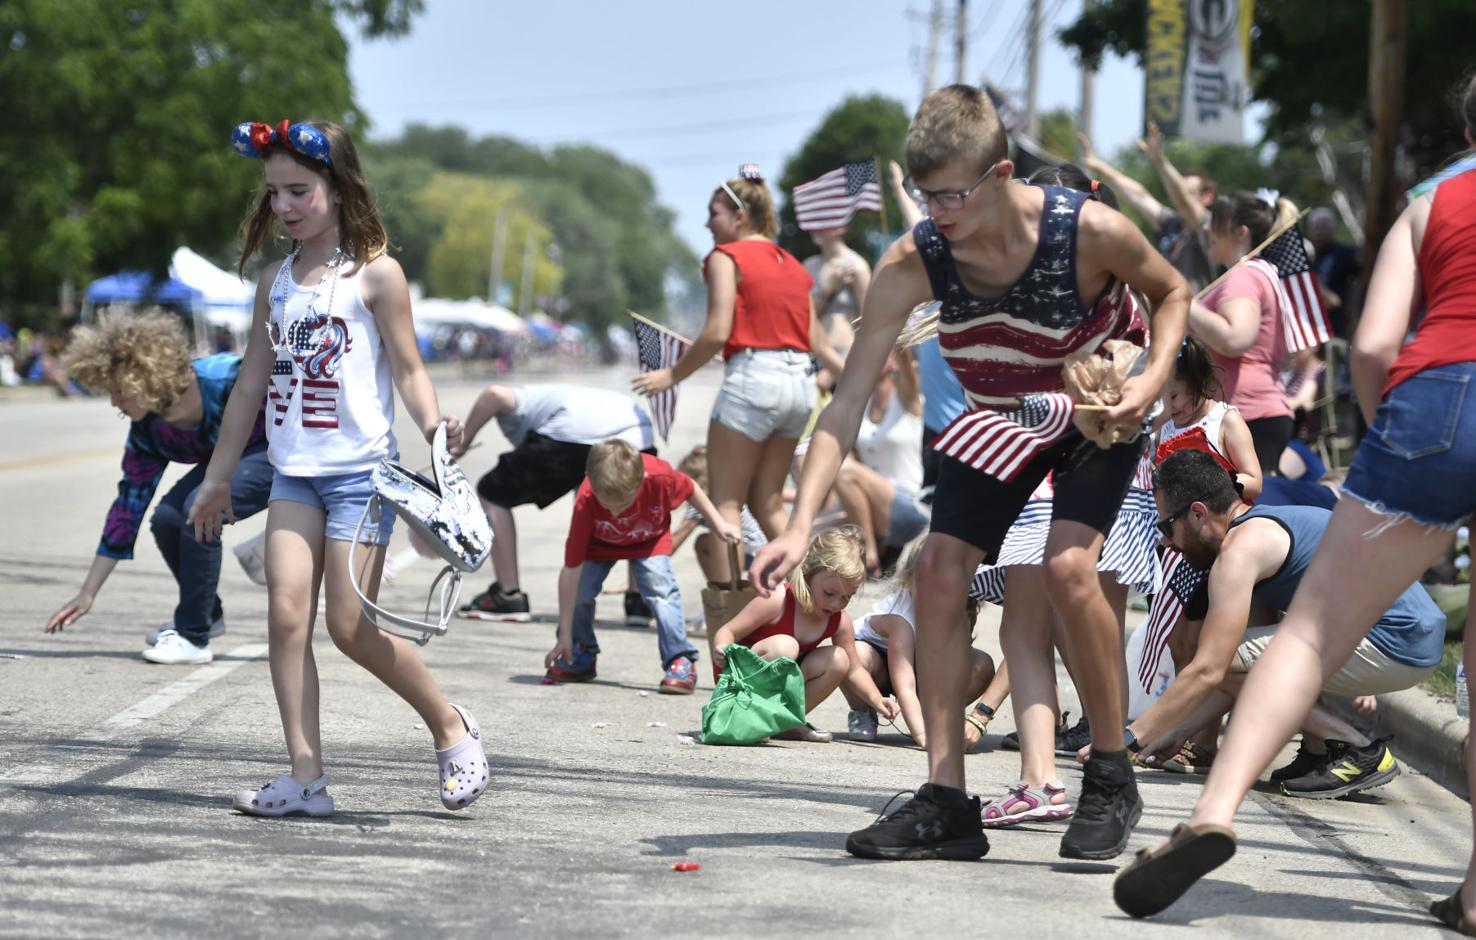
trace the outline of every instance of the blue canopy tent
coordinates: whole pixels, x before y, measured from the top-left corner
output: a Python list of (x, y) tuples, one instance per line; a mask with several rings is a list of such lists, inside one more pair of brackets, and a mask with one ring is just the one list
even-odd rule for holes
[(137, 304), (146, 303), (174, 305), (192, 311), (202, 298), (202, 292), (173, 278), (157, 279), (147, 271), (126, 271), (93, 282), (88, 286), (85, 297), (88, 303), (94, 306), (112, 304)]

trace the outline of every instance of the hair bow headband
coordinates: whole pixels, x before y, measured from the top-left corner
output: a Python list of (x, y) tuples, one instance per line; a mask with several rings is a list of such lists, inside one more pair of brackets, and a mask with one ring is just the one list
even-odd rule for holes
[(1277, 204), (1280, 197), (1279, 191), (1267, 188), (1258, 188), (1255, 194), (1258, 199), (1269, 206), (1274, 210), (1277, 208)]
[(243, 122), (237, 125), (233, 131), (231, 140), (233, 149), (240, 155), (259, 159), (263, 158), (267, 149), (276, 143), (289, 150), (319, 161), (331, 168), (330, 143), (326, 135), (318, 128), (308, 123), (291, 123), (285, 119), (274, 126), (260, 122)]

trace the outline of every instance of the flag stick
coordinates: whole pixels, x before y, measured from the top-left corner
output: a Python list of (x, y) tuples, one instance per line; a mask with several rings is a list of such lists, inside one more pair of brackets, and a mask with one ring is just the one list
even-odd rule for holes
[(879, 154), (874, 154), (873, 158), (880, 197), (880, 221), (883, 237), (883, 251), (885, 251), (890, 238), (890, 233), (886, 208), (887, 188), (884, 182), (883, 169)]
[(669, 334), (690, 347), (692, 342), (670, 328), (649, 319), (632, 311), (627, 310), (627, 314), (633, 319), (641, 322), (659, 331)]
[(1194, 300), (1200, 300), (1211, 290), (1242, 264), (1257, 257), (1266, 247), (1298, 224), (1303, 217), (1310, 211), (1310, 207), (1303, 210), (1293, 219), (1273, 231), (1257, 246), (1204, 288), (1194, 295)]

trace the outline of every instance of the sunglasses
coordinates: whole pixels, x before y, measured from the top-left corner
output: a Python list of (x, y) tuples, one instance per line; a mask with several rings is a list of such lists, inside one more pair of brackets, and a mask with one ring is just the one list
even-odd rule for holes
[(1155, 527), (1165, 540), (1171, 540), (1172, 536), (1172, 528), (1175, 522), (1189, 511), (1192, 505), (1192, 501), (1165, 518), (1159, 520), (1155, 523)]
[(998, 165), (997, 160), (967, 188), (960, 191), (930, 191), (912, 183), (909, 188), (910, 194), (921, 204), (925, 206), (933, 202), (943, 209), (955, 210), (963, 207), (968, 197), (984, 183)]

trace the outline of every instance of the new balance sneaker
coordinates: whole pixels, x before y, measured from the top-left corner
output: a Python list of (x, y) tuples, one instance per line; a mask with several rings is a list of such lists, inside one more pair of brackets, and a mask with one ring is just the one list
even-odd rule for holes
[(1326, 752), (1318, 754), (1309, 750), (1307, 741), (1304, 737), (1299, 744), (1297, 752), (1292, 761), (1282, 767), (1272, 771), (1269, 777), (1270, 782), (1277, 784), (1309, 775), (1320, 769), (1329, 760)]
[[(175, 625), (172, 621), (146, 633), (146, 642), (148, 646), (156, 646), (164, 633), (169, 632), (177, 632)], [(210, 639), (219, 638), (225, 631), (225, 623), (222, 613), (211, 621), (208, 635)]]
[(631, 626), (651, 627), (655, 625), (655, 620), (653, 614), (638, 591), (626, 591), (624, 595), (625, 623)]
[(850, 739), (871, 742), (876, 740), (878, 733), (878, 717), (876, 711), (868, 706), (864, 708), (850, 710), (848, 716), (848, 735)]
[(143, 652), (143, 659), (154, 663), (172, 665), (176, 664), (197, 665), (210, 663), (214, 657), (208, 646), (197, 646), (171, 629), (160, 632), (154, 645)]
[(546, 677), (556, 682), (587, 682), (597, 677), (596, 665), (597, 655), (576, 643), (573, 657), (571, 661), (558, 660), (546, 671)]
[(667, 668), (659, 686), (658, 691), (665, 694), (693, 694), (696, 684), (696, 674), (694, 665), (688, 657), (678, 655)]
[(1128, 842), (1133, 828), (1141, 818), (1143, 805), (1135, 784), (1133, 766), (1124, 750), (1112, 756), (1104, 756), (1094, 752), (1085, 765), (1081, 792), (1076, 805), (1076, 812), (1060, 844), (1059, 855), (1064, 858), (1094, 860), (1111, 859), (1121, 854)]
[(847, 852), (858, 857), (891, 860), (977, 860), (987, 854), (990, 847), (981, 822), (981, 810), (978, 798), (970, 798), (963, 790), (924, 783), (908, 801), (890, 815), (882, 814), (872, 825), (850, 834), (846, 844)]
[(1088, 746), (1091, 742), (1091, 733), (1088, 718), (1084, 714), (1077, 723), (1070, 728), (1061, 727), (1057, 729), (1055, 737), (1055, 753), (1060, 756), (1075, 757), (1083, 747)]
[(520, 590), (504, 591), (498, 582), (494, 581), (488, 590), (476, 596), (468, 603), (459, 608), (458, 615), (467, 619), (497, 621), (526, 622), (532, 621), (527, 595)]
[(1312, 799), (1332, 799), (1371, 789), (1388, 783), (1400, 774), (1401, 769), (1387, 745), (1388, 737), (1374, 740), (1367, 747), (1355, 748), (1342, 741), (1328, 740), (1328, 758), (1320, 767), (1307, 775), (1281, 781), (1281, 792), (1287, 796)]

